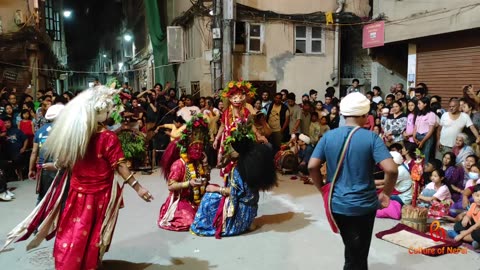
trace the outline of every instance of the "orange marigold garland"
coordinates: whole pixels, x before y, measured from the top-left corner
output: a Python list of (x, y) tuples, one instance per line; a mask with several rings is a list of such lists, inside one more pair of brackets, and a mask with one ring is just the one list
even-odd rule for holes
[(249, 97), (252, 98), (256, 95), (256, 90), (257, 90), (250, 82), (242, 80), (236, 81), (230, 81), (221, 93), (221, 97), (225, 99), (227, 99), (236, 94), (244, 94)]

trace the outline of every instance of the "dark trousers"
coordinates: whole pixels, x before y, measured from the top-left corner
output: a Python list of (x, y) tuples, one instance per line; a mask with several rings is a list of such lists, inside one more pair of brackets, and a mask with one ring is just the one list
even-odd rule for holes
[(339, 214), (333, 214), (340, 231), (341, 236), (345, 247), (344, 254), (345, 259), (344, 270), (368, 270), (368, 257), (372, 234), (376, 211), (369, 214), (361, 216), (347, 216)]
[[(460, 233), (460, 232), (468, 229), (475, 224), (475, 221), (471, 220), (467, 226), (465, 227), (462, 225), (461, 221), (456, 222), (454, 226), (454, 230), (458, 233)], [(480, 229), (478, 229), (473, 231), (472, 231), (471, 235), (473, 240), (477, 242), (480, 242)]]

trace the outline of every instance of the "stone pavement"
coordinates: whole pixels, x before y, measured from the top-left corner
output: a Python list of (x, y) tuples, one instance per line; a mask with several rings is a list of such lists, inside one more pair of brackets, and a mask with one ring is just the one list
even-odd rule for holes
[[(105, 269), (126, 270), (151, 270), (172, 269), (199, 270), (216, 269), (220, 270), (253, 269), (342, 269), (343, 261), (343, 246), (340, 236), (330, 232), (322, 207), (322, 201), (320, 195), (312, 185), (305, 185), (301, 182), (290, 180), (290, 176), (280, 176), (279, 186), (272, 191), (261, 194), (257, 223), (262, 226), (255, 231), (244, 235), (217, 240), (213, 238), (198, 237), (186, 232), (172, 232), (159, 229), (156, 224), (160, 207), (165, 200), (168, 192), (165, 182), (156, 171), (153, 175), (136, 175), (142, 184), (148, 188), (155, 197), (153, 203), (146, 203), (137, 196), (130, 187), (126, 187), (124, 194), (126, 207), (120, 211), (120, 215), (110, 250), (104, 257)], [(369, 260), (370, 268), (375, 270), (424, 269), (480, 269), (480, 255), (470, 251), (466, 254), (446, 255), (434, 258), (422, 255), (409, 255), (408, 250), (373, 237)], [(52, 248), (52, 240), (29, 252), (25, 252), (26, 242), (14, 244), (6, 251), (0, 254), (0, 269), (31, 270), (53, 269)], [(26, 181), (9, 183), (9, 187), (16, 187), (17, 199), (11, 202), (0, 202), (0, 243), (4, 242), (6, 234), (25, 217), (33, 208), (36, 200), (33, 181)], [(376, 219), (374, 233), (393, 227), (397, 221)], [(211, 175), (218, 175), (218, 171), (214, 171)], [(218, 177), (214, 182), (221, 181)]]

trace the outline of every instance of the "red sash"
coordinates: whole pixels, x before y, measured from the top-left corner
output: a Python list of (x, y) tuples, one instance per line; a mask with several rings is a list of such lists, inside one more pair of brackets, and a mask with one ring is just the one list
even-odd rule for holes
[(355, 127), (349, 134), (342, 148), (339, 159), (337, 163), (338, 164), (334, 174), (331, 181), (322, 186), (321, 191), (324, 202), (325, 211), (327, 216), (327, 219), (331, 228), (334, 233), (339, 233), (339, 229), (334, 219), (332, 212), (331, 206), (331, 202), (333, 194), (334, 186), (338, 177), (341, 168), (347, 152), (351, 139), (356, 131), (360, 129), (360, 127)]

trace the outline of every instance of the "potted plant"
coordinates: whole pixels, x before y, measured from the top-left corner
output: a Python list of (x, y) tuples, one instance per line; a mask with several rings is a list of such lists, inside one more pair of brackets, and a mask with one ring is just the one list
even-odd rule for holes
[[(125, 158), (130, 164), (140, 164), (144, 161), (146, 149), (145, 144), (145, 137), (141, 134), (137, 132), (130, 130), (123, 130), (118, 133), (118, 137), (121, 143)], [(128, 166), (131, 167), (131, 165)]]

